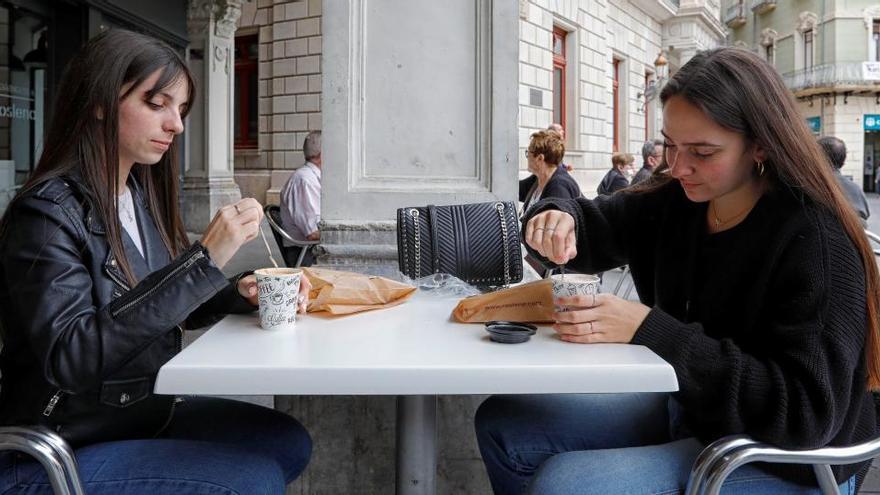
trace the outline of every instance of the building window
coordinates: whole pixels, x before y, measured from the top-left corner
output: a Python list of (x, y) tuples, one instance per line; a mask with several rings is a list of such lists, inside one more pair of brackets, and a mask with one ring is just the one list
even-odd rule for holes
[(771, 43), (765, 46), (765, 57), (768, 63), (774, 66), (775, 58), (775, 45)]
[(874, 54), (873, 61), (880, 61), (880, 19), (874, 19), (873, 23), (872, 44), (874, 48)]
[(813, 57), (814, 32), (811, 28), (803, 32), (803, 69), (812, 69), (814, 60)]
[(554, 28), (553, 35), (553, 122), (559, 124), (565, 128), (566, 126), (566, 99), (565, 95), (566, 89), (566, 55), (565, 40), (567, 32), (559, 28)]
[(620, 100), (619, 95), (620, 75), (621, 61), (614, 58), (613, 63), (612, 103), (613, 111), (612, 115), (613, 137), (613, 143), (612, 150), (615, 152), (619, 151), (620, 121)]
[(234, 95), (234, 145), (236, 149), (254, 149), (258, 147), (258, 52), (259, 44), (257, 35), (235, 37), (235, 72)]

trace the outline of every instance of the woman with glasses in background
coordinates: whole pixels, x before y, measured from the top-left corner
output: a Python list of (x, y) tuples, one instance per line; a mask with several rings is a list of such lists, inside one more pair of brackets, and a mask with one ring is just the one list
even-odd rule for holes
[[(588, 274), (629, 263), (641, 302), (628, 301), (609, 294), (578, 296), (561, 301), (572, 309), (558, 314), (554, 329), (562, 341), (579, 344), (612, 342), (645, 345), (674, 367), (680, 390), (672, 394), (493, 396), (483, 403), (475, 416), (478, 441), (495, 493), (679, 493), (685, 487), (694, 459), (707, 444), (723, 436), (742, 433), (786, 449), (849, 445), (875, 436), (876, 420), (871, 391), (880, 388), (880, 339), (878, 335), (878, 270), (860, 223), (842, 193), (784, 83), (774, 68), (750, 52), (726, 48), (696, 54), (662, 89), (664, 158), (659, 171), (645, 184), (597, 200), (545, 200), (532, 207), (524, 221), (524, 239), (531, 254), (549, 264), (565, 264)], [(810, 466), (758, 465), (739, 467), (726, 481), (722, 493), (775, 494), (820, 494)], [(870, 463), (832, 467), (842, 494), (855, 494), (855, 475)]]

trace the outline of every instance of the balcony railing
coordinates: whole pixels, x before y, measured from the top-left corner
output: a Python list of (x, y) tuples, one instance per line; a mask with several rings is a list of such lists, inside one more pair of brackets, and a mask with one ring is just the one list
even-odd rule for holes
[(769, 11), (775, 9), (778, 0), (752, 0), (751, 10), (758, 14), (762, 14)]
[(797, 96), (805, 96), (832, 91), (838, 92), (853, 91), (880, 91), (880, 69), (875, 62), (842, 62), (838, 63), (818, 65), (811, 68), (787, 73), (782, 76), (788, 88)]
[(745, 9), (742, 1), (732, 4), (726, 11), (723, 21), (729, 28), (738, 28), (746, 23)]

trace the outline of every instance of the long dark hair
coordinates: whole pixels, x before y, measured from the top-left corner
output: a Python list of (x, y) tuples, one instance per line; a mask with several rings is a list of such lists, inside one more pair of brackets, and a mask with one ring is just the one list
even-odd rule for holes
[[(662, 89), (660, 99), (664, 105), (674, 96), (681, 97), (702, 110), (708, 117), (721, 126), (744, 136), (747, 142), (758, 146), (766, 152), (764, 177), (771, 183), (780, 184), (803, 195), (815, 204), (825, 208), (837, 217), (860, 254), (865, 269), (866, 291), (867, 334), (865, 342), (869, 390), (880, 390), (880, 322), (877, 317), (880, 300), (880, 280), (874, 255), (859, 219), (839, 188), (825, 157), (797, 108), (792, 95), (775, 69), (752, 52), (736, 48), (720, 48), (698, 53), (678, 71)], [(643, 187), (636, 187), (633, 191), (645, 191), (659, 187), (673, 179), (662, 171), (669, 169), (665, 157), (650, 181)]]
[[(4, 236), (14, 202), (24, 194), (53, 178), (78, 173), (82, 178), (86, 200), (104, 224), (108, 243), (123, 272), (132, 284), (135, 280), (123, 248), (121, 227), (118, 219), (116, 190), (119, 179), (119, 132), (118, 111), (120, 101), (159, 69), (162, 74), (147, 96), (151, 97), (183, 77), (188, 86), (187, 109), (194, 96), (193, 78), (184, 61), (176, 51), (166, 44), (148, 36), (120, 29), (111, 29), (92, 38), (70, 62), (64, 72), (55, 102), (54, 114), (37, 167), (9, 206), (0, 225), (0, 239)], [(131, 170), (141, 185), (166, 249), (173, 258), (190, 246), (178, 208), (178, 138), (174, 141), (158, 163), (151, 165), (136, 164)]]

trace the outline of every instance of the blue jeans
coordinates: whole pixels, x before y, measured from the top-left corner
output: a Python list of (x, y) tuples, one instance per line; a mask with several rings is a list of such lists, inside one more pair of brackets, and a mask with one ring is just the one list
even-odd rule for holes
[[(591, 395), (492, 396), (481, 405), (476, 413), (475, 426), (479, 447), (495, 494), (613, 494), (678, 494), (684, 492), (692, 464), (704, 446), (694, 438), (679, 438), (672, 432), (678, 429), (676, 409), (668, 394), (599, 394)], [(807, 488), (770, 475), (749, 464), (734, 471), (721, 489), (724, 495), (741, 494), (757, 495), (768, 494), (820, 494), (819, 488)], [(855, 477), (840, 485), (841, 495), (855, 494)]]
[[(181, 495), (284, 494), (287, 483), (297, 478), (307, 465), (311, 452), (311, 439), (302, 425), (290, 416), (265, 407), (226, 399), (189, 397), (177, 405), (173, 420), (160, 438), (99, 443), (79, 448), (75, 452), (86, 493), (90, 495)], [(52, 491), (43, 468), (27, 456), (5, 452), (0, 455), (0, 494), (50, 495)]]

